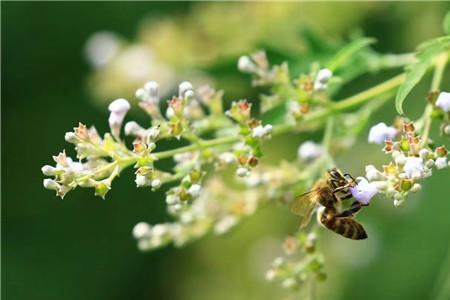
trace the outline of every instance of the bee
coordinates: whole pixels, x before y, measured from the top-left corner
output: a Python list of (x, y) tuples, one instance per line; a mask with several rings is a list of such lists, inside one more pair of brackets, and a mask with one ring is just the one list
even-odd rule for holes
[(362, 225), (352, 218), (364, 205), (355, 200), (351, 206), (345, 209), (341, 209), (342, 205), (342, 201), (352, 198), (350, 188), (356, 185), (355, 179), (349, 174), (344, 174), (339, 170), (335, 168), (328, 171), (325, 178), (320, 180), (313, 186), (312, 190), (297, 197), (294, 201), (291, 207), (291, 211), (295, 214), (302, 216), (300, 228), (306, 227), (309, 223), (316, 207), (319, 206), (317, 213), (318, 222), (330, 230), (344, 237), (355, 240), (367, 239), (367, 235)]

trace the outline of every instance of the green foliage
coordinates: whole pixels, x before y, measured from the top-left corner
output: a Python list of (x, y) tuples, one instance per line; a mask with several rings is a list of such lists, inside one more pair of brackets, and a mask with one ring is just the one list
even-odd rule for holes
[(334, 72), (337, 69), (349, 61), (351, 57), (363, 49), (375, 42), (375, 39), (371, 38), (362, 38), (354, 41), (347, 45), (338, 52), (335, 57), (330, 60), (327, 65), (327, 68)]
[(444, 19), (443, 24), (443, 29), (446, 34), (450, 34), (450, 11), (448, 11)]
[(423, 77), (430, 66), (434, 63), (434, 59), (441, 53), (450, 49), (450, 36), (444, 36), (426, 42), (420, 45), (416, 53), (416, 62), (410, 65), (406, 69), (406, 76), (405, 80), (399, 89), (396, 96), (395, 103), (397, 112), (402, 115), (404, 114), (403, 107), (403, 103), (408, 95), (411, 91), (420, 81)]

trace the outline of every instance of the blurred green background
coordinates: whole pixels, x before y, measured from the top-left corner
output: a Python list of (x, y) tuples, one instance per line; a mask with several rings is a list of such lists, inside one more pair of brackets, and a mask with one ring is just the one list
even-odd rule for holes
[[(107, 130), (106, 103), (101, 103), (87, 87), (92, 72), (83, 55), (83, 47), (90, 35), (99, 30), (113, 31), (130, 40), (135, 38), (137, 29), (143, 18), (171, 20), (189, 15), (191, 21), (211, 3), (129, 3), (125, 2), (71, 3), (36, 3), (2, 2), (2, 250), (2, 296), (7, 299), (278, 299), (285, 295), (278, 286), (265, 282), (264, 274), (272, 258), (281, 252), (280, 240), (296, 228), (298, 220), (279, 205), (270, 205), (223, 238), (212, 236), (181, 249), (168, 248), (150, 253), (139, 253), (130, 232), (135, 224), (140, 221), (155, 223), (167, 220), (162, 192), (155, 193), (135, 188), (132, 172), (126, 172), (116, 182), (106, 201), (94, 197), (91, 190), (80, 189), (71, 193), (62, 201), (43, 188), (40, 167), (51, 162), (51, 155), (66, 147), (70, 155), (74, 152), (64, 140), (64, 134), (80, 121), (96, 125), (100, 132)], [(437, 299), (450, 299), (449, 282), (450, 206), (450, 173), (445, 169), (426, 181), (420, 194), (411, 198), (406, 207), (395, 209), (390, 202), (380, 198), (360, 218), (367, 226), (370, 238), (367, 242), (359, 243), (344, 241), (323, 231), (329, 281), (319, 286), (319, 296), (324, 299)], [(420, 41), (440, 35), (442, 18), (450, 5), (444, 2), (427, 3), (291, 3), (287, 9), (281, 10), (278, 20), (284, 20), (282, 14), (288, 11), (290, 18), (298, 13), (294, 29), (300, 33), (306, 28), (334, 41), (347, 36), (356, 29), (378, 39), (377, 50), (385, 52), (411, 52)], [(248, 78), (238, 73), (234, 66), (238, 56), (230, 50), (222, 61), (220, 42), (246, 34), (243, 30), (217, 37), (218, 59), (202, 70), (218, 80), (214, 83), (220, 88), (227, 88), (227, 100), (237, 97), (256, 97), (250, 86), (232, 91), (228, 80), (249, 82)], [(366, 136), (362, 136), (353, 150), (338, 159), (339, 164), (360, 175), (368, 162), (381, 164), (385, 158), (377, 148), (364, 144)], [(252, 18), (252, 5), (257, 9), (269, 4), (247, 4), (246, 9), (239, 9), (240, 3), (217, 3), (214, 8), (232, 23), (259, 22), (267, 27), (266, 18)], [(297, 145), (307, 137), (285, 136), (274, 140), (265, 147), (275, 162), (279, 158), (294, 159)], [(413, 115), (421, 110), (421, 95), (426, 94), (428, 82), (424, 83), (408, 101), (408, 108)], [(386, 77), (382, 75), (373, 75), (347, 87), (341, 95), (350, 94)], [(393, 104), (389, 103), (373, 120), (391, 121), (394, 116)], [(250, 51), (275, 42), (262, 36), (259, 40), (246, 46)], [(292, 23), (276, 21), (277, 30), (293, 32)], [(181, 22), (173, 24), (182, 33), (186, 30), (184, 38), (189, 39), (189, 29)], [(302, 62), (302, 50), (293, 56), (291, 47), (289, 58)], [(443, 87), (450, 87), (448, 71)], [(182, 47), (173, 40), (173, 48)], [(267, 6), (264, 10), (271, 11), (275, 6)], [(234, 9), (232, 19), (229, 10)]]

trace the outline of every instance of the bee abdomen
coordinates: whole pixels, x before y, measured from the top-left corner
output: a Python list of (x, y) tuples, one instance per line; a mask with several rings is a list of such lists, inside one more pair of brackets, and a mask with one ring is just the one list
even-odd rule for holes
[(320, 217), (320, 221), (325, 227), (334, 232), (345, 237), (350, 239), (357, 240), (366, 239), (367, 235), (362, 225), (353, 219), (351, 218), (336, 218), (332, 212), (328, 212), (325, 210)]

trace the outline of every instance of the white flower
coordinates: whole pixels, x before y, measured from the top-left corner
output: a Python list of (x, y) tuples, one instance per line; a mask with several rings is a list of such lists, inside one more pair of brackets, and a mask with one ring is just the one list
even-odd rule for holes
[(220, 153), (219, 159), (226, 164), (230, 164), (236, 162), (236, 157), (233, 153), (229, 152), (225, 152), (221, 154)]
[(406, 174), (408, 178), (419, 178), (423, 176), (424, 174), (424, 166), (422, 158), (418, 157), (406, 157), (406, 162), (403, 168), (403, 170)]
[(168, 231), (168, 227), (166, 225), (162, 224), (156, 224), (152, 229), (151, 231), (152, 235), (157, 236), (161, 236), (165, 235)]
[(78, 139), (76, 135), (74, 132), (66, 132), (65, 135), (65, 141), (71, 143), (75, 143), (79, 140)]
[(100, 67), (108, 64), (118, 52), (120, 47), (120, 40), (118, 36), (114, 33), (104, 31), (106, 32), (98, 32), (93, 34), (88, 40), (85, 47), (85, 53), (90, 63), (95, 67)]
[(110, 104), (108, 108), (110, 112), (109, 120), (109, 124), (111, 129), (111, 131), (116, 138), (119, 138), (120, 130), (123, 120), (126, 114), (130, 108), (130, 104), (129, 103), (126, 99), (121, 98), (115, 100)]
[(316, 81), (322, 83), (322, 84), (326, 84), (332, 76), (332, 71), (328, 69), (324, 68), (319, 71), (316, 78)]
[(187, 81), (183, 81), (179, 86), (179, 97), (186, 97), (186, 92), (194, 90), (193, 89), (193, 87), (191, 83)]
[(193, 198), (197, 198), (200, 195), (201, 187), (199, 184), (192, 184), (188, 190), (188, 192)]
[(375, 196), (378, 192), (377, 185), (371, 182), (368, 182), (366, 178), (360, 177), (356, 178), (359, 180), (357, 186), (355, 187), (350, 188), (352, 194), (355, 199), (359, 202), (363, 204), (368, 204), (373, 196)]
[(440, 107), (443, 111), (448, 112), (450, 112), (450, 93), (448, 92), (441, 92), (438, 97), (438, 98), (436, 102), (436, 106)]
[(323, 154), (323, 148), (321, 145), (317, 144), (312, 141), (304, 141), (306, 142), (302, 143), (298, 149), (298, 158), (301, 160), (310, 160), (315, 159), (319, 157)]
[(264, 126), (260, 125), (252, 129), (252, 137), (257, 138), (262, 138), (267, 136), (272, 132), (272, 128), (273, 128), (271, 124), (268, 124)]
[(247, 168), (243, 167), (239, 167), (236, 171), (237, 176), (242, 177), (246, 177), (250, 175), (250, 171)]
[(126, 135), (127, 135), (141, 136), (145, 129), (140, 126), (139, 124), (134, 121), (129, 121), (131, 122), (127, 122), (124, 127), (124, 131)]
[(150, 81), (146, 83), (144, 87), (145, 95), (146, 96), (144, 100), (152, 103), (157, 104), (159, 103), (159, 84), (155, 81)]
[(369, 143), (373, 143), (380, 144), (384, 143), (385, 140), (392, 139), (396, 136), (397, 132), (397, 130), (393, 127), (388, 127), (385, 123), (381, 122), (371, 128), (370, 130), (368, 139)]
[(151, 181), (145, 176), (138, 174), (137, 173), (135, 180), (135, 184), (136, 182), (137, 187), (141, 187), (148, 186), (151, 184)]
[(242, 72), (252, 73), (256, 71), (257, 70), (257, 66), (255, 64), (248, 56), (241, 56), (238, 61), (238, 69)]
[(167, 205), (174, 205), (179, 202), (179, 196), (174, 194), (170, 194), (166, 196), (166, 201)]
[(42, 173), (46, 176), (51, 176), (55, 175), (56, 171), (56, 168), (53, 167), (49, 165), (44, 165), (41, 169)]
[(366, 176), (369, 181), (382, 180), (386, 179), (385, 178), (385, 177), (380, 171), (376, 169), (376, 167), (372, 165), (368, 165), (365, 169), (366, 173)]
[(446, 167), (447, 167), (447, 158), (445, 157), (439, 157), (435, 160), (435, 164), (437, 168), (438, 169), (442, 169)]
[(155, 179), (151, 181), (151, 187), (154, 189), (158, 189), (161, 185), (162, 184), (161, 180), (157, 179)]
[(275, 279), (276, 275), (276, 274), (275, 270), (269, 270), (266, 274), (266, 280), (271, 281)]
[(51, 179), (44, 179), (43, 184), (44, 188), (51, 190), (58, 190), (60, 189), (60, 185), (55, 181)]
[(285, 279), (282, 282), (282, 286), (285, 288), (294, 288), (292, 287), (296, 286), (297, 282), (294, 278), (290, 277)]
[(151, 228), (149, 224), (145, 222), (140, 222), (134, 226), (132, 233), (133, 235), (136, 239), (140, 239), (145, 236), (149, 234)]

